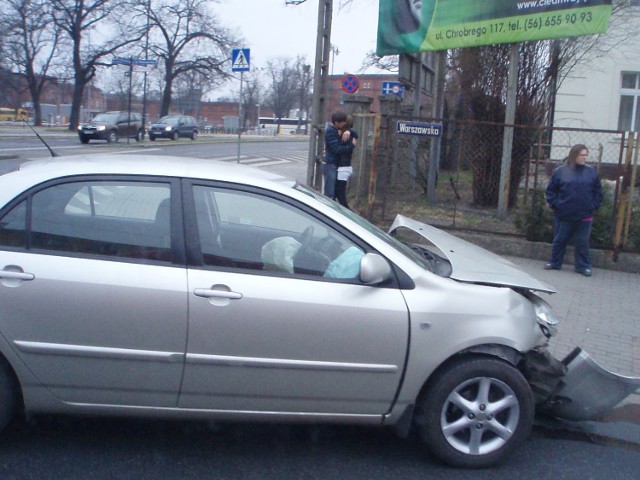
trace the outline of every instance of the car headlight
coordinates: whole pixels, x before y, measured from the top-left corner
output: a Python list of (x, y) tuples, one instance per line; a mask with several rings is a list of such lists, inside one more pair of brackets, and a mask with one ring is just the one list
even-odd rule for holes
[(170, 130), (171, 132), (172, 127), (168, 126), (166, 128), (165, 126), (165, 131), (169, 132)]
[(82, 125), (78, 125), (77, 129), (80, 130), (82, 130), (83, 125), (82, 127)]
[(105, 130), (106, 127), (103, 125), (99, 125), (101, 126), (97, 126), (97, 130), (100, 131)]
[(557, 333), (557, 327), (560, 321), (550, 305), (545, 301), (536, 295), (531, 295), (530, 298), (533, 304), (536, 320), (546, 337), (550, 338)]

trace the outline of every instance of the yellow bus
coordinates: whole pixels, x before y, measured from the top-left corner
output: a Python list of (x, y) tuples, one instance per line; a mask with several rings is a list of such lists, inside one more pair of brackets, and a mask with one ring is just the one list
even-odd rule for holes
[(12, 108), (0, 107), (0, 121), (20, 121), (28, 119), (28, 114), (27, 110), (23, 109), (16, 109)]

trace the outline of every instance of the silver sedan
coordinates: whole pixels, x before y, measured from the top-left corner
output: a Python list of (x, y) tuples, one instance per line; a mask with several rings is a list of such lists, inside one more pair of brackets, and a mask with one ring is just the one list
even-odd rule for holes
[[(501, 461), (530, 433), (535, 405), (549, 398), (530, 385), (556, 384), (566, 370), (545, 348), (558, 323), (548, 305), (533, 291), (554, 292), (553, 288), (517, 270), (512, 264), (445, 233), (405, 217), (398, 217), (389, 235), (307, 187), (275, 175), (242, 166), (197, 159), (110, 155), (0, 163), (0, 427), (20, 410), (32, 413), (131, 415), (212, 419), (336, 422), (394, 426), (401, 435), (418, 427), (432, 452), (451, 465), (481, 468)], [(535, 372), (546, 371), (543, 381)]]

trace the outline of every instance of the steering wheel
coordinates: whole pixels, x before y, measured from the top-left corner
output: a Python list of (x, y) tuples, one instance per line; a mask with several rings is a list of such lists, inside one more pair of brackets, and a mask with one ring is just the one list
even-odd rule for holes
[(298, 253), (302, 252), (309, 248), (311, 241), (313, 237), (314, 230), (313, 226), (308, 226), (302, 233), (299, 240), (300, 244), (301, 244), (298, 250)]

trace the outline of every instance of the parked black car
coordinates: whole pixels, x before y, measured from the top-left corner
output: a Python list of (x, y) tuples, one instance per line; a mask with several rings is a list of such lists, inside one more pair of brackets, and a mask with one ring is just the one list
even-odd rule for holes
[(129, 114), (125, 111), (112, 111), (100, 113), (93, 118), (91, 122), (83, 123), (78, 126), (78, 132), (80, 140), (83, 144), (87, 144), (91, 140), (96, 139), (105, 140), (109, 143), (113, 143), (118, 142), (119, 138), (133, 138), (137, 141), (142, 140), (144, 133), (142, 126), (142, 116), (138, 113), (133, 112)]
[(174, 141), (181, 137), (185, 137), (194, 140), (197, 138), (198, 132), (198, 127), (194, 118), (190, 116), (182, 115), (168, 115), (163, 117), (156, 123), (151, 126), (148, 133), (149, 137), (149, 140), (154, 141), (158, 138), (169, 138)]

